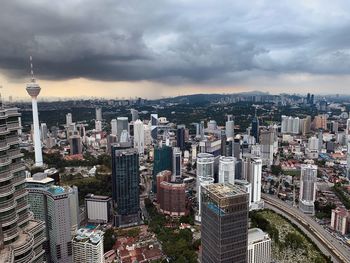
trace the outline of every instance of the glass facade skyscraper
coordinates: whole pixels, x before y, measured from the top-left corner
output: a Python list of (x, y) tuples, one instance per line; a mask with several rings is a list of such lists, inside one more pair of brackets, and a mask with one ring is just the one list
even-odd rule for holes
[(160, 146), (156, 145), (154, 148), (154, 152), (153, 173), (153, 184), (152, 191), (157, 194), (157, 186), (156, 182), (157, 180), (156, 178), (158, 173), (167, 170), (172, 170), (172, 148), (169, 146), (164, 145)]
[(140, 183), (139, 172), (139, 155), (137, 149), (133, 148), (121, 148), (116, 144), (112, 146), (112, 194), (113, 200), (116, 210), (115, 224), (118, 226), (124, 226), (136, 224), (139, 222), (140, 218), (139, 183)]
[(239, 186), (228, 183), (226, 184), (211, 184), (202, 186), (201, 193), (201, 230), (202, 252), (202, 262), (205, 263), (233, 262), (238, 263), (247, 263), (247, 257), (248, 223), (248, 214), (249, 208), (248, 203), (249, 199), (248, 194)]

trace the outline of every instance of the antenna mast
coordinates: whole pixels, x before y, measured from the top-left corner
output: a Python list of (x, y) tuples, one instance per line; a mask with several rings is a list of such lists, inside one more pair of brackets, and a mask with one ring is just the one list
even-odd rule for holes
[(34, 73), (33, 67), (32, 56), (30, 56), (30, 62), (31, 76), (31, 81), (34, 83), (35, 82)]

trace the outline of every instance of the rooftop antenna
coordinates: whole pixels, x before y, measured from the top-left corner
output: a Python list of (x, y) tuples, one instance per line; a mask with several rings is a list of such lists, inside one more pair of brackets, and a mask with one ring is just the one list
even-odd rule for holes
[(32, 56), (30, 56), (30, 62), (31, 76), (31, 80), (34, 84), (35, 80), (34, 76), (33, 63)]
[[(3, 108), (3, 105), (1, 93), (0, 94), (0, 108)], [(0, 85), (0, 89), (4, 88), (2, 87), (4, 86)]]

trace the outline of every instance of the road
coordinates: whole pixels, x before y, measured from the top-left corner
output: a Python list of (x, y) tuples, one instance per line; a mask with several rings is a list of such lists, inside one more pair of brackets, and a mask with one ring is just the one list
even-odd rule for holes
[(265, 202), (265, 207), (271, 209), (280, 214), (285, 216), (289, 219), (299, 227), (312, 239), (325, 255), (330, 255), (334, 263), (350, 263), (350, 249), (346, 245), (335, 238), (329, 233), (321, 226), (310, 217), (304, 214), (296, 208), (270, 195), (262, 194), (262, 197)]

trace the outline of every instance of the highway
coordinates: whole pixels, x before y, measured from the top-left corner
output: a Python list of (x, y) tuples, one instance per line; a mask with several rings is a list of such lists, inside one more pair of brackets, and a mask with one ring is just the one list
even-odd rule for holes
[(304, 231), (315, 243), (321, 250), (326, 256), (330, 255), (334, 263), (350, 263), (350, 249), (344, 243), (339, 241), (329, 233), (320, 225), (316, 222), (310, 217), (304, 214), (296, 208), (284, 202), (277, 198), (270, 195), (262, 194), (262, 198), (265, 202), (265, 207), (273, 210), (289, 219)]

